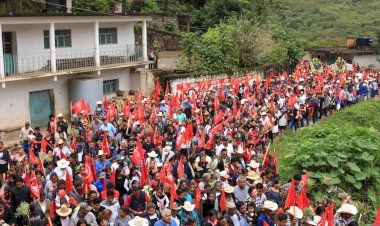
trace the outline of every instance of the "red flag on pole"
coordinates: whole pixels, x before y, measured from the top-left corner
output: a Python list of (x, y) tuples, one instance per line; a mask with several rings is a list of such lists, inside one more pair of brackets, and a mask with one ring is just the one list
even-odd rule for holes
[(380, 225), (380, 208), (379, 206), (376, 217), (375, 218), (373, 226), (375, 226)]
[(183, 178), (184, 174), (184, 165), (183, 158), (181, 155), (180, 160), (178, 164), (177, 170), (177, 174), (178, 178)]
[(222, 212), (227, 210), (226, 201), (225, 192), (223, 187), (222, 189), (220, 201), (220, 208)]
[(201, 190), (199, 185), (197, 188), (195, 202), (195, 207), (196, 209), (200, 209), (201, 201)]
[(108, 133), (104, 132), (102, 144), (102, 149), (105, 154), (107, 154), (107, 157), (110, 158), (111, 156), (111, 154), (108, 142), (107, 134)]
[(329, 205), (329, 209), (327, 217), (328, 226), (335, 226), (334, 221), (334, 202), (332, 201), (333, 202)]
[(131, 161), (136, 165), (140, 164), (142, 160), (142, 157), (140, 153), (136, 148), (133, 152), (132, 156), (131, 157)]
[(74, 109), (75, 114), (79, 114), (82, 110), (84, 110), (86, 106), (85, 105), (84, 99), (82, 98), (76, 102), (73, 106), (73, 111)]
[(36, 199), (40, 199), (40, 193), (38, 181), (36, 176), (34, 172), (35, 171), (32, 171), (31, 179), (30, 180), (31, 182), (30, 187), (31, 195), (32, 199), (34, 196)]
[(46, 138), (42, 138), (41, 143), (41, 150), (42, 150), (46, 153), (47, 148), (46, 150), (46, 148), (48, 144), (48, 142), (44, 139)]
[(302, 210), (303, 210), (311, 205), (308, 199), (304, 190), (301, 190), (301, 192), (299, 196), (297, 196), (297, 206)]
[(56, 207), (54, 201), (51, 201), (50, 203), (50, 207), (49, 214), (50, 218), (54, 218), (56, 214)]
[(209, 133), (213, 133), (213, 134), (217, 131), (219, 131), (223, 129), (223, 124), (221, 123), (219, 124), (213, 128), (211, 129), (210, 129)]
[(103, 104), (104, 110), (107, 110), (108, 107), (107, 98), (105, 94), (103, 97)]
[(74, 187), (73, 185), (73, 181), (70, 174), (66, 168), (66, 177), (65, 175), (66, 183), (66, 192), (70, 197), (71, 192), (72, 192)]
[(62, 152), (64, 151), (60, 151), (60, 159), (63, 159), (68, 160), (64, 153)]
[(198, 144), (198, 148), (203, 148), (205, 144), (205, 134), (202, 130), (202, 134), (200, 139), (199, 140)]
[(30, 162), (33, 166), (34, 165), (38, 163), (36, 156), (35, 156), (33, 148), (31, 148), (30, 151)]
[(145, 163), (145, 161), (142, 162), (141, 171), (140, 186), (141, 187), (142, 187), (150, 182), (148, 182), (149, 177), (149, 173)]
[(296, 197), (294, 196), (296, 196), (294, 180), (292, 178), (292, 181), (289, 188), (287, 194), (288, 192), (287, 196), (284, 209), (286, 209), (291, 206), (295, 206), (296, 202)]
[(167, 183), (165, 171), (165, 166), (163, 165), (159, 173), (159, 177), (162, 184), (166, 184)]
[(116, 182), (115, 173), (115, 170), (112, 169), (110, 177), (110, 182), (112, 182), (115, 186)]
[(85, 174), (83, 180), (84, 184), (89, 184), (93, 181), (96, 180), (94, 176), (95, 175), (92, 169), (92, 161), (90, 156), (87, 156), (85, 159)]
[(175, 199), (177, 194), (176, 193), (176, 186), (174, 181), (170, 181), (171, 187), (170, 199), (171, 207), (174, 207), (174, 199)]
[(76, 138), (77, 137), (73, 136), (71, 147), (71, 148), (75, 153), (76, 149)]
[(214, 124), (218, 124), (224, 117), (224, 112), (222, 111), (218, 111), (220, 112), (216, 115), (215, 116), (214, 120)]
[(301, 179), (300, 183), (303, 187), (302, 190), (304, 190), (306, 194), (307, 189), (307, 185), (309, 176), (309, 172), (308, 172), (302, 177), (302, 181)]
[(269, 226), (271, 225), (267, 224), (265, 220), (263, 222), (263, 226)]

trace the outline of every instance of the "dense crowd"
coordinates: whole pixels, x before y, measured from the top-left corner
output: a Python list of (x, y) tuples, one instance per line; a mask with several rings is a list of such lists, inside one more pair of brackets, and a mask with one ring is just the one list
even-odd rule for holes
[[(27, 122), (20, 132), (20, 143), (6, 149), (0, 141), (0, 173), (1, 177), (0, 210), (1, 225), (51, 225), (74, 226), (98, 225), (131, 226), (208, 226), (323, 225), (346, 226), (358, 225), (355, 218), (358, 210), (347, 198), (341, 206), (334, 206), (332, 200), (316, 200), (307, 193), (307, 175), (294, 174), (288, 181), (280, 181), (276, 155), (269, 146), (286, 130), (293, 130), (314, 124), (323, 117), (361, 101), (365, 101), (379, 94), (378, 86), (380, 75), (373, 71), (368, 72), (354, 67), (353, 71), (338, 73), (329, 65), (320, 73), (312, 73), (308, 61), (301, 61), (292, 74), (282, 73), (276, 75), (272, 72), (263, 80), (258, 76), (232, 77), (229, 84), (212, 85), (207, 81), (195, 89), (170, 92), (167, 86), (165, 92), (157, 81), (154, 94), (143, 97), (138, 91), (134, 97), (124, 101), (98, 101), (96, 109), (92, 113), (82, 98), (71, 107), (72, 115), (68, 124), (62, 114), (52, 115), (47, 123), (47, 131), (41, 131)], [(311, 215), (304, 214), (306, 209), (311, 210)]]

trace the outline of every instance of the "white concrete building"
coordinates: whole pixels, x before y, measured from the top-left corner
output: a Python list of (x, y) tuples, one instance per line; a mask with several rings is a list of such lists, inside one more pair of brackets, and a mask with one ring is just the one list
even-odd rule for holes
[[(78, 92), (94, 94), (89, 99), (92, 111), (94, 105), (93, 101), (105, 94), (112, 94), (119, 90), (127, 91), (132, 90), (144, 90), (146, 79), (139, 68), (144, 68), (147, 63), (147, 29), (146, 22), (152, 20), (150, 16), (143, 15), (103, 16), (73, 16), (12, 17), (0, 17), (0, 59), (0, 107), (1, 111), (0, 118), (0, 130), (18, 128), (23, 125), (25, 121), (31, 121), (32, 127), (39, 126), (46, 126), (49, 115), (60, 112), (68, 119), (70, 114), (69, 110), (70, 100), (76, 102), (78, 91), (75, 97), (70, 92), (70, 86), (71, 80), (99, 80), (103, 84), (92, 90), (82, 90)], [(134, 28), (135, 23), (142, 23), (142, 43), (136, 43), (135, 39)]]

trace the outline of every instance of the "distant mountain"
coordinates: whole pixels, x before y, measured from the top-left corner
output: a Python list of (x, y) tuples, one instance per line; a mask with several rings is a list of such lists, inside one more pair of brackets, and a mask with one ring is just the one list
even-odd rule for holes
[(301, 37), (316, 45), (323, 43), (330, 45), (345, 45), (345, 40), (347, 36), (370, 35), (377, 40), (377, 33), (380, 33), (380, 0), (285, 0), (287, 8), (283, 13), (284, 17), (279, 20), (284, 26), (295, 31)]

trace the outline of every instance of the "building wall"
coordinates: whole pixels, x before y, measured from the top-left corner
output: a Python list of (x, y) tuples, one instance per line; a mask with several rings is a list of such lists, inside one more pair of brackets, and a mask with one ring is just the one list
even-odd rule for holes
[(54, 81), (53, 77), (40, 78), (36, 79), (23, 80), (6, 83), (6, 88), (0, 88), (0, 101), (2, 104), (1, 109), (2, 111), (0, 119), (0, 130), (8, 130), (21, 128), (25, 121), (30, 121), (29, 104), (29, 92), (53, 89), (54, 96), (54, 106), (52, 108), (56, 113), (61, 112), (63, 113), (66, 119), (69, 119), (70, 110), (69, 109), (69, 80), (74, 78), (83, 77), (100, 77), (104, 80), (119, 79), (119, 89), (122, 90), (138, 89), (140, 87), (131, 87), (130, 80), (130, 68), (123, 68), (121, 69), (117, 69), (103, 70), (99, 76), (96, 72), (58, 76), (57, 81)]
[(376, 69), (380, 69), (380, 63), (378, 57), (375, 55), (363, 55), (361, 56), (354, 56), (353, 61), (354, 62), (357, 64), (359, 64), (360, 67), (368, 67), (370, 65), (374, 65)]
[[(24, 72), (39, 69), (47, 65), (47, 61), (50, 60), (50, 49), (45, 49), (43, 31), (45, 30), (49, 30), (49, 23), (45, 24), (13, 25), (3, 25), (3, 32), (15, 32), (16, 36), (18, 61), (18, 68), (20, 72)], [(55, 24), (55, 29), (71, 29), (71, 47), (63, 48), (56, 48), (57, 59), (64, 58), (94, 57), (94, 23), (73, 23), (71, 24)], [(134, 27), (134, 23), (130, 22), (120, 23), (117, 22), (113, 23), (99, 23), (100, 28), (117, 27), (118, 43), (116, 44), (100, 45), (100, 49), (101, 55), (103, 50), (109, 54), (111, 50), (120, 51), (118, 47), (128, 45), (135, 45)], [(27, 65), (33, 65), (33, 68), (27, 67)]]

